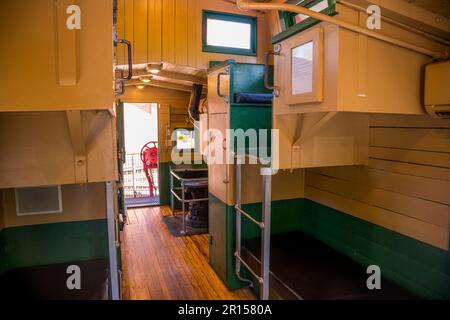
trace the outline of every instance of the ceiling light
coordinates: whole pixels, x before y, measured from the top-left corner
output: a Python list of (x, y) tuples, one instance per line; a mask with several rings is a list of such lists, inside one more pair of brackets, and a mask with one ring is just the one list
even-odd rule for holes
[(138, 78), (140, 79), (139, 80), (144, 83), (148, 83), (150, 82), (152, 78), (150, 77), (146, 77), (142, 76)]
[(152, 74), (156, 74), (160, 72), (161, 72), (162, 68), (162, 64), (148, 64), (146, 68), (147, 72), (154, 73)]
[(136, 85), (136, 88), (141, 90), (145, 88), (145, 85)]

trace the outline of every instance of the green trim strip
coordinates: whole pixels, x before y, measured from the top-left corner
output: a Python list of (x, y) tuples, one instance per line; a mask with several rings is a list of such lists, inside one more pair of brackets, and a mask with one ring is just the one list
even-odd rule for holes
[[(450, 253), (446, 251), (400, 234), (306, 199), (292, 199), (272, 202), (272, 235), (292, 231), (302, 231), (318, 239), (353, 260), (363, 265), (379, 265), (385, 277), (422, 297), (430, 299), (450, 299)], [(216, 212), (209, 214), (227, 214), (227, 277), (225, 281), (230, 288), (235, 289), (242, 285), (234, 274), (235, 226), (235, 213), (233, 207), (222, 204), (222, 213)], [(243, 220), (243, 240), (261, 237), (259, 229), (250, 222)], [(242, 207), (256, 219), (261, 219), (261, 204), (249, 204)], [(216, 202), (220, 201), (212, 195), (209, 196)]]
[(0, 233), (0, 273), (13, 269), (24, 267), (47, 265), (80, 261), (87, 261), (108, 258), (108, 249), (107, 224), (106, 220), (94, 220), (90, 221), (73, 222), (26, 226), (3, 229)]

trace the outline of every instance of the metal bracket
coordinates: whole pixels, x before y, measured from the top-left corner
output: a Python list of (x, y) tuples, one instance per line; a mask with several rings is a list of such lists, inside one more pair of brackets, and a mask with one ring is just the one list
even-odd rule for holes
[(76, 110), (72, 111), (66, 111), (66, 114), (70, 137), (74, 154), (74, 160), (75, 182), (78, 183), (86, 183), (88, 179), (87, 174), (87, 155), (86, 148), (83, 136), (81, 113), (81, 110)]
[(317, 123), (297, 140), (293, 145), (293, 149), (298, 149), (308, 140), (317, 133), (320, 129), (334, 118), (339, 113), (337, 112), (329, 112), (317, 122)]

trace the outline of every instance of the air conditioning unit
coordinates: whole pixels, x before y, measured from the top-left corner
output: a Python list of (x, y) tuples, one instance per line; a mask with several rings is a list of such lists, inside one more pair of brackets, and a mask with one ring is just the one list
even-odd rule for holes
[(450, 61), (446, 61), (444, 62), (436, 63), (426, 66), (425, 73), (425, 92), (424, 94), (425, 106), (427, 113), (434, 117), (444, 119), (450, 119)]

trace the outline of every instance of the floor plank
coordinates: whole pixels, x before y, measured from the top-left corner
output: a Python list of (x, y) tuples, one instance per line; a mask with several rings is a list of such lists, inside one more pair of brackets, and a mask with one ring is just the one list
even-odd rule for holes
[(233, 292), (229, 291), (212, 269), (208, 262), (209, 245), (207, 235), (198, 235), (186, 237), (173, 237), (166, 226), (162, 219), (162, 215), (170, 215), (170, 209), (166, 207), (153, 207), (151, 208), (136, 208), (128, 211), (128, 222), (123, 233), (122, 255), (123, 273), (123, 292), (122, 296), (124, 300), (175, 300), (179, 299), (194, 300), (234, 300), (241, 299), (252, 300), (256, 298), (251, 291), (247, 289), (238, 290)]

